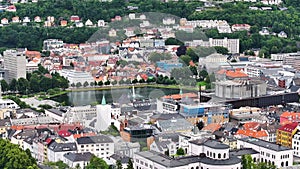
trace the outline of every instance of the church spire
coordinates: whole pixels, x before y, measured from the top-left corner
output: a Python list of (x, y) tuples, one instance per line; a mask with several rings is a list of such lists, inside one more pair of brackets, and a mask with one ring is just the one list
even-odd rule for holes
[(106, 105), (106, 100), (104, 94), (103, 95), (101, 104), (104, 105)]

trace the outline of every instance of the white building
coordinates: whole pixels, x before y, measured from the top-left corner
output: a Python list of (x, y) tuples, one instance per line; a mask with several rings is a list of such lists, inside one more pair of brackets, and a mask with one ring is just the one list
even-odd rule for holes
[(237, 140), (237, 147), (238, 149), (245, 148), (251, 148), (254, 150), (258, 151), (260, 154), (258, 159), (253, 158), (253, 161), (256, 161), (269, 163), (274, 165), (278, 168), (289, 166), (293, 166), (293, 149), (272, 143), (263, 140), (252, 138), (243, 138)]
[(70, 123), (74, 123), (78, 122), (84, 125), (85, 126), (87, 126), (89, 122), (89, 120), (91, 120), (96, 117), (96, 108), (95, 106), (87, 105), (85, 106), (81, 106), (69, 107), (67, 110), (65, 117), (65, 121)]
[(7, 78), (9, 82), (13, 79), (25, 78), (26, 80), (26, 59), (25, 52), (21, 51), (13, 50), (7, 50), (3, 52), (4, 60), (4, 68), (8, 70), (8, 74)]
[(165, 114), (174, 113), (178, 113), (179, 109), (179, 102), (178, 104), (175, 100), (167, 99), (157, 99), (157, 111), (161, 113), (167, 113)]
[(298, 129), (294, 136), (293, 135), (292, 143), (292, 147), (294, 151), (293, 154), (295, 156), (300, 157), (300, 130), (299, 132), (300, 127), (298, 125), (297, 128)]
[(95, 128), (97, 131), (104, 131), (108, 129), (108, 128), (111, 124), (111, 105), (106, 104), (105, 96), (103, 94), (103, 96), (102, 100), (101, 105), (97, 105), (96, 108), (97, 115), (97, 119), (96, 123)]
[(7, 99), (0, 99), (0, 108), (2, 109), (6, 108), (15, 109), (19, 109), (20, 108), (13, 100)]
[(77, 83), (81, 83), (82, 86), (85, 82), (88, 82), (89, 85), (91, 82), (94, 82), (94, 80), (91, 74), (90, 74), (86, 72), (79, 71), (73, 70), (69, 70), (63, 69), (60, 73), (60, 75), (66, 78), (69, 82), (69, 84), (74, 84), (76, 85)]
[(66, 116), (66, 111), (68, 110), (62, 109), (46, 109), (45, 111), (45, 115), (50, 117), (58, 121), (59, 122), (64, 122), (64, 120)]
[(201, 169), (218, 169), (221, 167), (224, 169), (241, 169), (242, 165), (241, 166), (241, 161), (238, 157), (234, 156), (229, 156), (229, 146), (214, 140), (210, 140), (202, 141), (200, 140), (190, 141), (189, 156), (174, 158), (170, 157), (160, 153), (154, 151), (150, 151), (142, 152), (135, 154), (134, 159), (134, 168), (153, 169)]
[(43, 45), (43, 50), (45, 50), (49, 51), (53, 49), (62, 48), (63, 46), (63, 42), (62, 40), (54, 39), (46, 39), (48, 40), (44, 40)]
[(77, 147), (76, 143), (58, 143), (55, 141), (54, 141), (48, 146), (47, 151), (48, 160), (51, 162), (63, 161), (64, 159), (64, 154), (69, 153), (73, 153), (77, 152)]
[(177, 151), (178, 147), (179, 148), (177, 143), (172, 141), (171, 139), (167, 140), (158, 140), (153, 142), (150, 146), (150, 150), (164, 154), (167, 153), (170, 155), (175, 155)]
[(228, 49), (229, 53), (236, 54), (234, 53), (239, 53), (239, 39), (229, 39), (225, 37), (224, 39), (217, 39), (209, 38), (209, 42), (211, 47), (220, 46), (224, 47)]
[(246, 66), (244, 69), (244, 73), (245, 73), (250, 77), (260, 77), (262, 74), (261, 67), (255, 66)]
[(96, 135), (98, 136), (82, 137), (77, 139), (78, 152), (81, 153), (85, 152), (89, 152), (100, 158), (105, 158), (109, 157), (114, 154), (114, 143), (112, 139), (107, 136), (103, 135)]
[(198, 40), (188, 41), (185, 42), (185, 45), (193, 47), (199, 46), (206, 47), (214, 47), (219, 46), (224, 47), (228, 49), (229, 53), (236, 54), (234, 53), (239, 53), (239, 39), (229, 39), (225, 37), (224, 39), (217, 39), (209, 38), (209, 41)]
[(68, 165), (68, 166), (72, 168), (76, 168), (78, 166), (82, 169), (86, 167), (89, 163), (91, 159), (93, 156), (93, 154), (89, 152), (85, 152), (83, 153), (68, 153), (64, 154), (64, 158), (63, 162)]

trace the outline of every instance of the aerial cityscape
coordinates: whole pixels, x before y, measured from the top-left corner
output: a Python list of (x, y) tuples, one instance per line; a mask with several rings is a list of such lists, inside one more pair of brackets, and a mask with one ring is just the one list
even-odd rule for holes
[(300, 100), (300, 0), (83, 0), (0, 0), (0, 169), (278, 169), (300, 169)]

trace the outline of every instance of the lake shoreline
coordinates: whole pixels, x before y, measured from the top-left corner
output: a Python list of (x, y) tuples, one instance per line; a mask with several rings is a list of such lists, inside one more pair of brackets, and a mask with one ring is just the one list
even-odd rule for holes
[(95, 87), (77, 88), (69, 88), (65, 90), (68, 92), (74, 92), (91, 91), (99, 91), (103, 90), (118, 89), (128, 89), (133, 87), (134, 86), (136, 88), (141, 88), (148, 87), (155, 88), (172, 89), (180, 89), (192, 91), (198, 91), (198, 88), (190, 86), (171, 85), (166, 85), (152, 84), (137, 84), (133, 85), (127, 85), (109, 86), (103, 86)]

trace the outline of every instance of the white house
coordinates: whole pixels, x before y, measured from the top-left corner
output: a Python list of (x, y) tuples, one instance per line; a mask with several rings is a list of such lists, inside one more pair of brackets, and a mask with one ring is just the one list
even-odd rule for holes
[(68, 153), (64, 154), (63, 162), (69, 166), (69, 167), (74, 168), (79, 167), (83, 169), (84, 168), (88, 165), (90, 161), (93, 156), (93, 154), (89, 152), (85, 152), (83, 153)]

